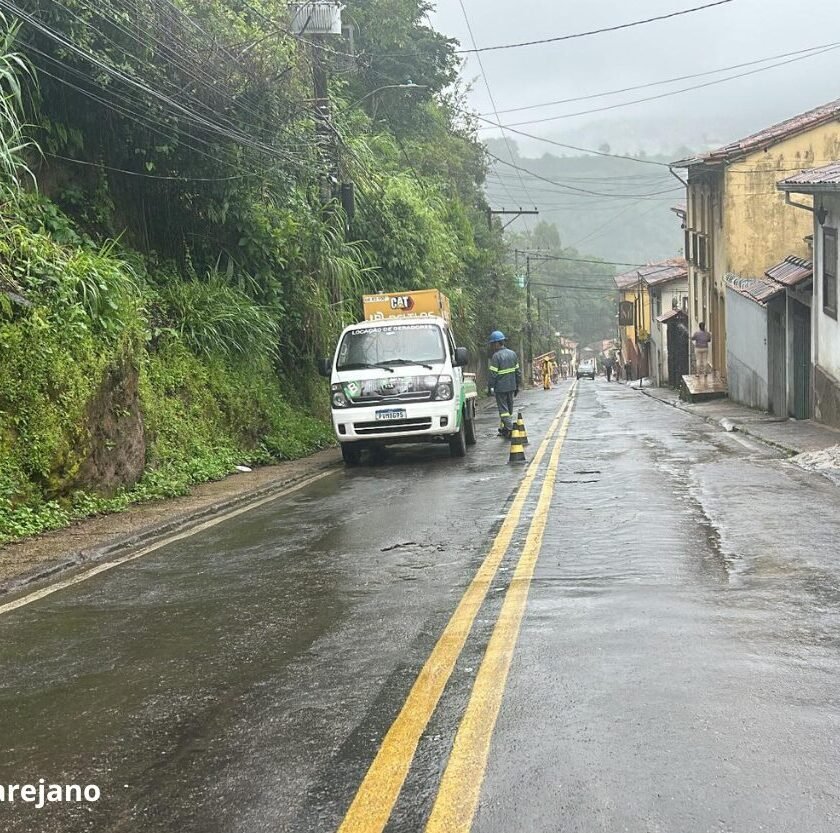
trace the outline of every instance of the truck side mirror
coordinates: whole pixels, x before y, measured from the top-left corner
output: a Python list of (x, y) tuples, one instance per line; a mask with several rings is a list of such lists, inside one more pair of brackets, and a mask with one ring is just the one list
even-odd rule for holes
[(321, 376), (326, 378), (330, 378), (332, 371), (332, 359), (328, 358), (320, 358), (317, 362), (318, 371)]
[(461, 347), (456, 347), (453, 364), (456, 367), (464, 367), (468, 365), (469, 361), (469, 354), (467, 348)]

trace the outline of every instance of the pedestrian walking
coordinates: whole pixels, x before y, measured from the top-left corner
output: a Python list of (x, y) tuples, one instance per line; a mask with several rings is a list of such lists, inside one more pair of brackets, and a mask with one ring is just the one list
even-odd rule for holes
[(712, 369), (708, 360), (709, 348), (712, 338), (710, 333), (706, 330), (704, 322), (699, 322), (699, 329), (691, 336), (691, 340), (694, 344), (695, 350), (695, 371), (696, 375), (703, 375), (704, 379), (708, 376), (709, 371)]
[(608, 356), (604, 361), (604, 367), (605, 371), (606, 379), (609, 383), (612, 379), (612, 376), (615, 362), (611, 356)]
[(517, 354), (505, 346), (506, 336), (499, 330), (490, 333), (489, 342), (493, 351), (489, 366), (489, 378), (488, 393), (495, 396), (501, 422), (499, 432), (501, 436), (510, 437), (513, 427), (514, 397), (518, 394), (521, 382), (521, 372)]

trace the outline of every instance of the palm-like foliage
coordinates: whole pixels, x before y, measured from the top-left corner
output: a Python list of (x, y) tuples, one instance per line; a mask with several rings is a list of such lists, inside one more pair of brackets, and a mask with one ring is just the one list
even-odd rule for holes
[(22, 174), (27, 175), (34, 181), (34, 176), (26, 164), (22, 153), (34, 144), (23, 136), (25, 126), (22, 118), (23, 106), (23, 90), (21, 79), (34, 80), (30, 66), (24, 57), (13, 49), (20, 24), (10, 24), (0, 12), (0, 187), (8, 194), (13, 193), (15, 185)]
[(276, 350), (278, 325), (268, 310), (254, 303), (244, 292), (228, 283), (217, 273), (211, 273), (206, 281), (193, 280), (168, 284), (160, 294), (171, 318), (171, 327), (195, 354), (209, 356), (221, 356), (236, 360), (254, 360), (273, 354)]

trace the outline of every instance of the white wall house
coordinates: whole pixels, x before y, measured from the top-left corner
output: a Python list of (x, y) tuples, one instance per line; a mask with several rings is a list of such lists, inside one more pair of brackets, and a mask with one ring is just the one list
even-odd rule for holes
[[(814, 239), (814, 291), (811, 309), (811, 367), (810, 392), (813, 418), (830, 425), (840, 428), (840, 310), (838, 278), (840, 271), (839, 241), (840, 237), (840, 160), (829, 165), (805, 171), (779, 183), (778, 187), (787, 194), (787, 199), (795, 206), (797, 194), (813, 195)], [(806, 211), (808, 206), (797, 206)]]
[(645, 279), (648, 287), (652, 322), (650, 337), (651, 341), (649, 374), (653, 379), (656, 385), (665, 386), (669, 383), (668, 342), (669, 327), (660, 318), (673, 309), (679, 309), (688, 314), (688, 305), (689, 293), (687, 264), (662, 273), (650, 275)]

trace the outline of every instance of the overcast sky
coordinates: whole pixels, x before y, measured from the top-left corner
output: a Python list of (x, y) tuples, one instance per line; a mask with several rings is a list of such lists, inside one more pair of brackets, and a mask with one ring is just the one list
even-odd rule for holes
[[(581, 96), (721, 68), (840, 41), (837, 0), (811, 0), (803, 5), (786, 0), (735, 0), (725, 5), (621, 31), (557, 43), (484, 53), (481, 57), (498, 110)], [(594, 146), (608, 141), (614, 150), (668, 152), (685, 143), (695, 149), (723, 143), (840, 96), (840, 50), (831, 51), (731, 81), (652, 101), (550, 122), (519, 126), (517, 130)], [(568, 0), (463, 0), (478, 47), (557, 36), (623, 23), (705, 4), (708, 0), (589, 0), (581, 3)], [(616, 95), (513, 113), (500, 114), (505, 124), (612, 105), (750, 71), (757, 66)], [(459, 40), (465, 49), (472, 46), (459, 0), (440, 0), (430, 21), (440, 31)], [(467, 57), (463, 77), (472, 84), (471, 102), (478, 112), (495, 118), (475, 55)], [(548, 145), (513, 135), (525, 156), (551, 151)], [(484, 135), (500, 135), (494, 129)]]

